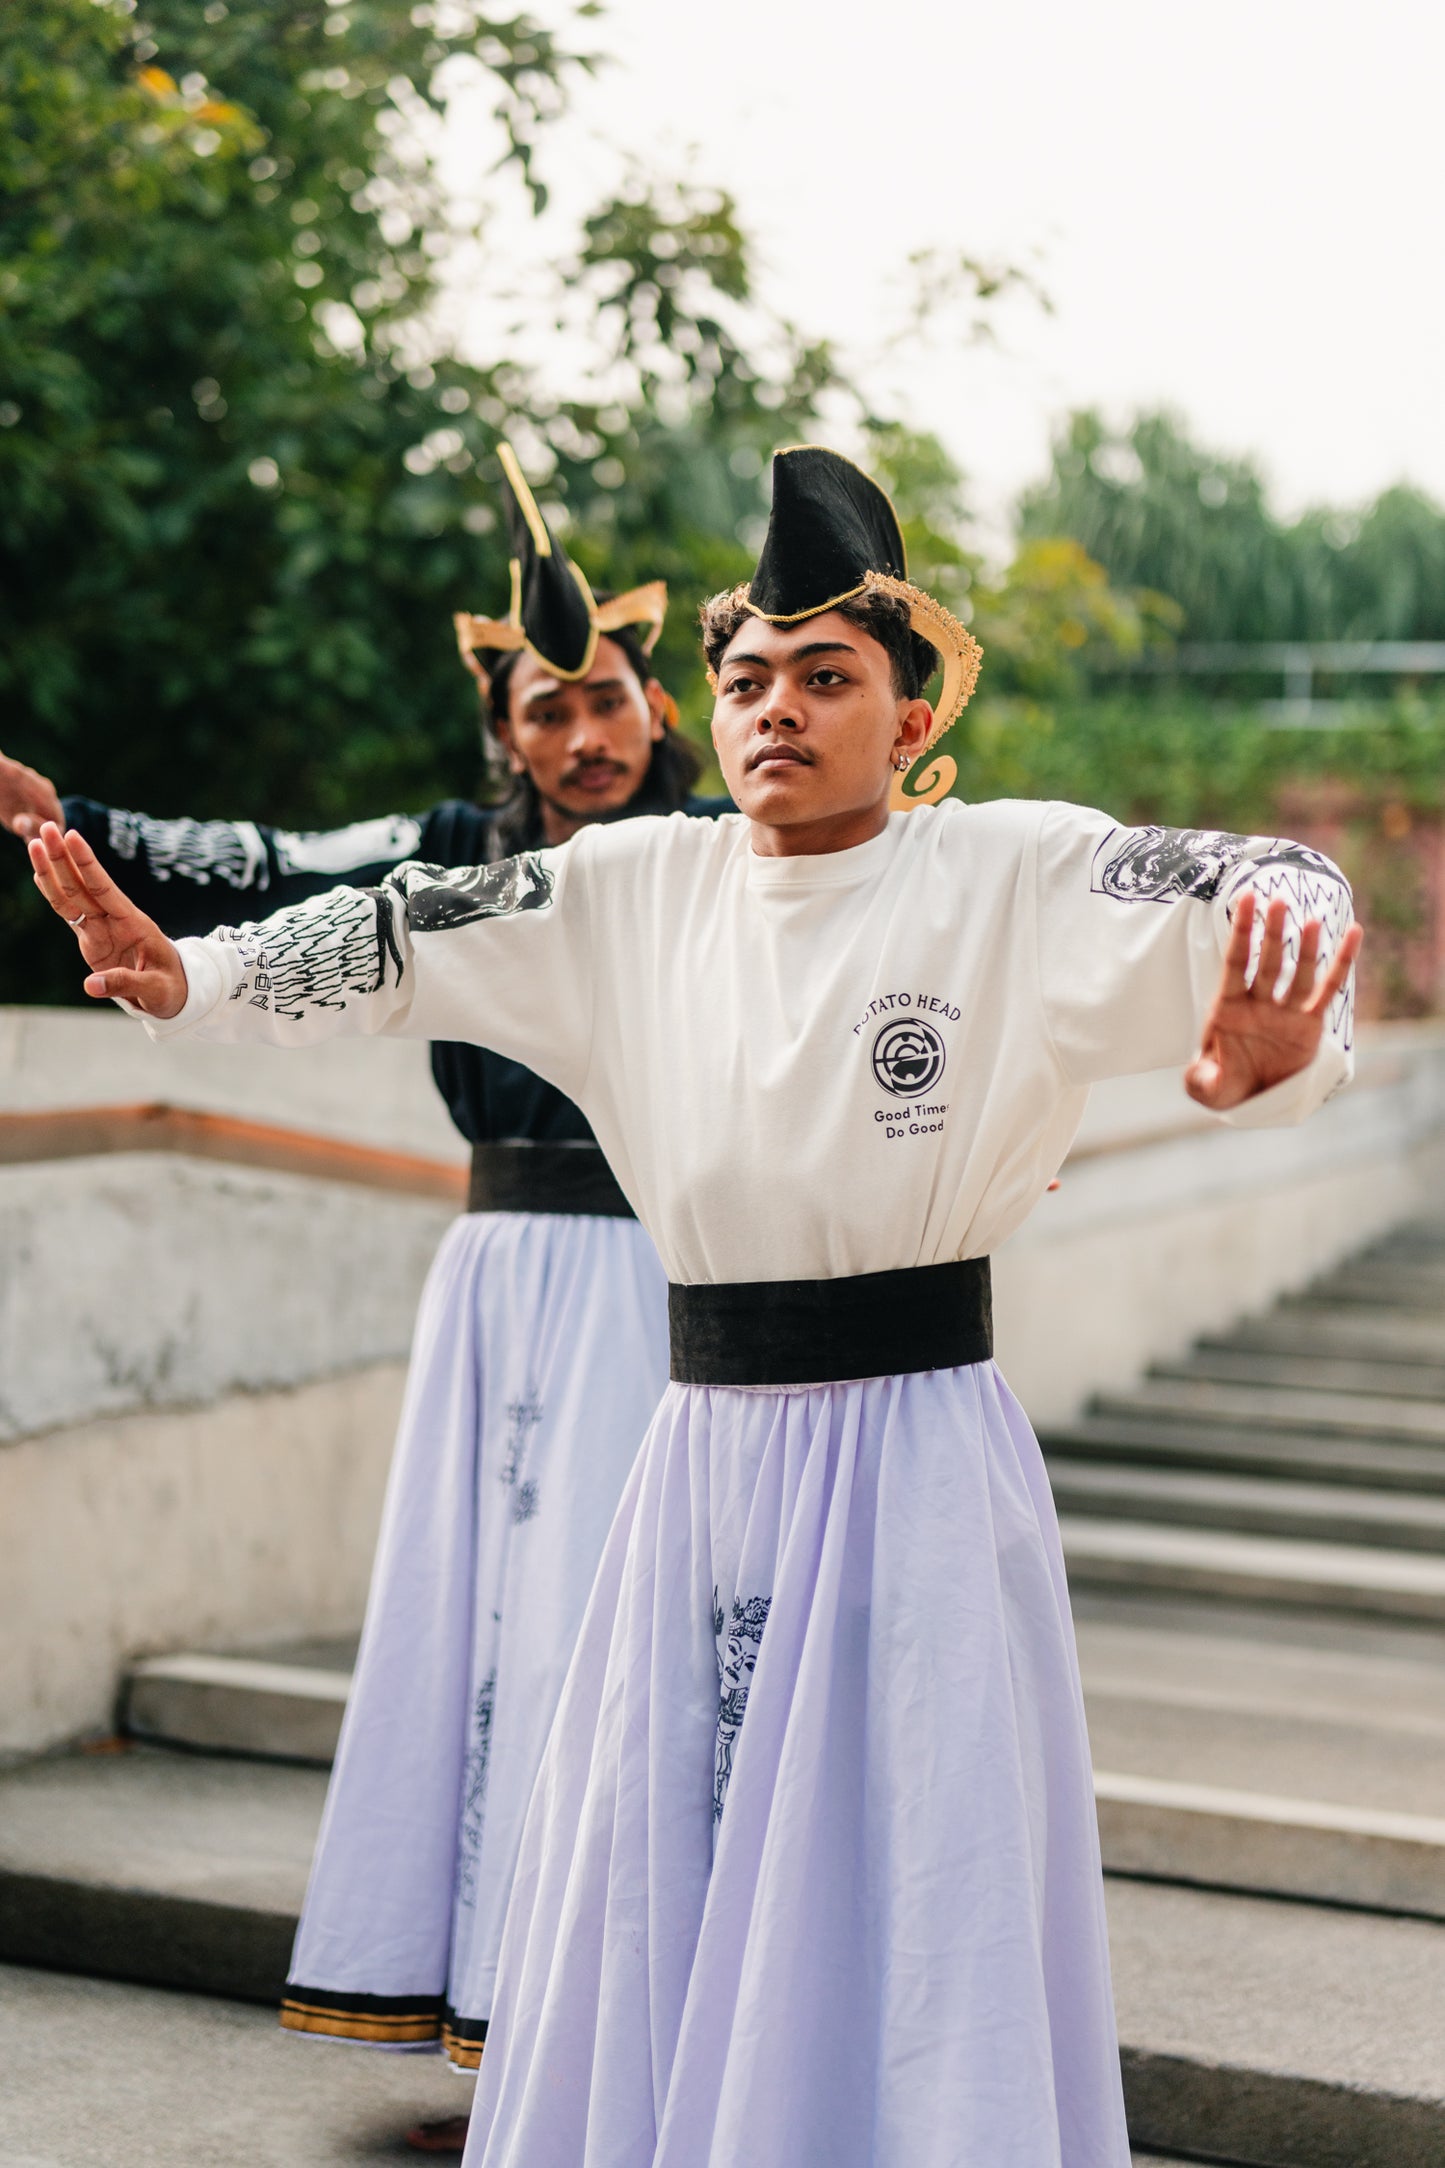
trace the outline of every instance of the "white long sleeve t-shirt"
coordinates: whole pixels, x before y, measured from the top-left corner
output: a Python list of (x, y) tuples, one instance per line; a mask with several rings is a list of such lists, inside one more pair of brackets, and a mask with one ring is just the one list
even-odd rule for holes
[[(948, 803), (894, 816), (872, 841), (834, 854), (776, 859), (753, 854), (746, 819), (647, 818), (582, 831), (570, 844), (479, 869), (404, 865), (377, 891), (338, 889), (258, 924), (180, 944), (190, 990), (182, 1015), (152, 1032), (295, 1045), (350, 1032), (475, 1041), (528, 1064), (580, 1104), (672, 1278), (683, 1283), (836, 1277), (988, 1254), (1022, 1222), (1063, 1160), (1094, 1080), (1189, 1061), (1216, 986), (1233, 902), (1247, 888), (1289, 904), (1291, 952), (1306, 917), (1321, 917), (1330, 954), (1352, 917), (1349, 887), (1329, 860), (1288, 841), (1120, 825), (1094, 811), (1055, 802)], [(1314, 1063), (1228, 1117), (1251, 1125), (1302, 1120), (1351, 1075), (1352, 986), (1336, 1000)]]

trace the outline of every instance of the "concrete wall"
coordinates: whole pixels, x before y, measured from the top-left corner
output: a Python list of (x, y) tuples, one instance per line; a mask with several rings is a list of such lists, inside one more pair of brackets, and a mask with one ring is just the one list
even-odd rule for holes
[[(0, 1168), (0, 1752), (30, 1751), (108, 1723), (117, 1675), (128, 1657), (175, 1647), (245, 1645), (354, 1627), (360, 1616), (405, 1353), (421, 1279), (450, 1211), (432, 1201), (168, 1155), (129, 1154)], [(1191, 1109), (1175, 1076), (1132, 1079), (1096, 1094), (1063, 1183), (995, 1262), (999, 1358), (1037, 1422), (1066, 1418), (1095, 1389), (1126, 1384), (1148, 1360), (1308, 1279), (1394, 1220), (1445, 1203), (1445, 1029), (1389, 1026), (1366, 1040), (1358, 1086), (1298, 1131), (1232, 1133)], [(389, 1044), (325, 1047), (307, 1055), (152, 1045), (122, 1017), (0, 1010), (0, 1112), (162, 1101), (454, 1161), (461, 1155), (416, 1047)]]
[(463, 1161), (467, 1152), (430, 1080), (428, 1049), (419, 1043), (386, 1040), (340, 1041), (298, 1051), (185, 1043), (153, 1044), (136, 1024), (114, 1009), (76, 1010), (0, 1007), (0, 1112), (158, 1102), (287, 1126), (366, 1145)]
[(233, 1392), (292, 1386), (407, 1354), (421, 1283), (453, 1211), (445, 1205), (327, 1181), (264, 1173), (166, 1154), (128, 1154), (0, 1167), (0, 1441), (106, 1416), (214, 1402)]
[(0, 1518), (5, 1552), (0, 1577), (0, 1755), (36, 1752), (82, 1732), (109, 1729), (120, 1672), (136, 1655), (188, 1647), (217, 1648), (353, 1630), (361, 1615), (405, 1367), (393, 1362), (283, 1392), (232, 1395), (207, 1407), (83, 1424), (0, 1448)]

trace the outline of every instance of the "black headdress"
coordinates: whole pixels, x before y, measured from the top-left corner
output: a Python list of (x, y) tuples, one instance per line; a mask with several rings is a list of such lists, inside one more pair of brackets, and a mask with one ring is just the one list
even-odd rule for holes
[[(792, 625), (873, 590), (906, 602), (912, 629), (938, 651), (944, 672), (926, 753), (956, 719), (974, 689), (983, 656), (979, 643), (941, 603), (908, 582), (905, 546), (895, 510), (883, 490), (852, 462), (825, 447), (801, 445), (775, 451), (772, 467), (773, 495), (769, 526), (758, 563), (743, 598), (751, 612), (773, 624)], [(944, 755), (932, 763), (914, 790), (911, 775), (896, 782), (892, 802), (902, 807), (943, 796), (957, 775), (956, 763)]]
[(581, 570), (557, 546), (508, 443), (498, 446), (504, 477), (503, 494), (511, 558), (511, 599), (508, 617), (500, 622), (458, 612), (453, 619), (462, 660), (486, 691), (491, 677), (480, 656), (525, 649), (558, 677), (573, 682), (584, 679), (593, 666), (599, 636), (626, 628), (645, 628), (640, 645), (649, 654), (661, 630), (667, 606), (666, 584), (659, 579), (599, 604)]

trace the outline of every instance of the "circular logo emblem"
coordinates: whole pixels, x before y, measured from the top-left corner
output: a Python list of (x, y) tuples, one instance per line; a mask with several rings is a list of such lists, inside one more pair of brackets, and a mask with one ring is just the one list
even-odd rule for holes
[(883, 1026), (874, 1040), (871, 1059), (875, 1078), (883, 1089), (901, 1098), (915, 1098), (934, 1088), (945, 1066), (945, 1045), (939, 1033), (928, 1023), (911, 1018), (892, 1020)]

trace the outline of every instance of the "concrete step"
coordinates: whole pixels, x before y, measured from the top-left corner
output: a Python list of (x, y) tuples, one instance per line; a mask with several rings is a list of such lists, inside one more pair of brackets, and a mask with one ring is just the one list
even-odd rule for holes
[(1445, 1498), (1406, 1492), (1149, 1467), (1051, 1454), (1047, 1465), (1057, 1509), (1062, 1513), (1415, 1551), (1445, 1555)]
[(1445, 1447), (1445, 1403), (1383, 1401), (1370, 1395), (1325, 1390), (1281, 1389), (1198, 1380), (1147, 1379), (1125, 1396), (1100, 1395), (1089, 1411), (1099, 1417), (1149, 1418), (1165, 1421), (1209, 1422), (1264, 1431), (1296, 1432), (1313, 1437), (1343, 1437)]
[(1445, 1318), (1358, 1306), (1341, 1307), (1308, 1300), (1240, 1321), (1225, 1332), (1204, 1336), (1198, 1344), (1200, 1349), (1247, 1350), (1309, 1356), (1320, 1353), (1407, 1365), (1445, 1366)]
[(1046, 1456), (1134, 1463), (1141, 1466), (1210, 1469), (1323, 1484), (1357, 1485), (1377, 1489), (1396, 1488), (1423, 1495), (1445, 1495), (1445, 1448), (1306, 1431), (1297, 1432), (1132, 1413), (1120, 1402), (1106, 1415), (1091, 1415), (1040, 1433)]
[(473, 2088), (440, 2059), (413, 2055), (328, 2052), (280, 2033), (273, 2013), (231, 2002), (37, 1971), (0, 1968), (0, 2030), (6, 2042), (5, 2083), (0, 2089), (0, 2158), (8, 2168), (242, 2168), (358, 2168), (362, 2164), (421, 2162), (403, 2143), (403, 2133), (418, 2121), (467, 2113)]
[[(1421, 2168), (1445, 2158), (1445, 2053), (1437, 2017), (1445, 2002), (1445, 1930), (1421, 1920), (1222, 1895), (1116, 1876), (1107, 1884), (1130, 2128), (1141, 2148), (1189, 2151), (1264, 2168)], [(60, 1760), (0, 1777), (0, 1957), (256, 2001), (274, 2000), (319, 1813), (323, 1783), (315, 1771), (134, 1749), (124, 1755)], [(330, 2056), (280, 2040), (269, 2017), (167, 1999), (158, 2021), (165, 2045), (145, 2046), (123, 2014), (161, 2009), (136, 1988), (12, 1975), (0, 1981), (12, 2077), (0, 2115), (40, 2119), (0, 2123), (0, 2157), (25, 2163), (98, 2158), (116, 2165), (290, 2161), (275, 2145), (293, 2070), (340, 2071), (296, 2164), (337, 2159), (327, 2116), (367, 2110), (376, 2131), (422, 2074), (410, 2058)], [(1259, 1836), (1259, 1802), (1178, 1800), (1115, 1779), (1103, 1812), (1132, 1815), (1122, 1826), (1136, 1852), (1169, 1812), (1226, 1865), (1243, 1821)], [(139, 2114), (137, 2096), (158, 2070), (184, 2074), (204, 2100), (207, 2137), (167, 2154), (180, 2132), (152, 2094)], [(83, 2118), (76, 2089), (111, 2067), (130, 2082), (97, 2088), (95, 2146), (36, 2153), (35, 2128), (53, 2134), (59, 2101), (67, 2145)], [(52, 2045), (27, 2044), (8, 2021), (17, 2000), (32, 2025), (49, 2013)], [(371, 2072), (390, 2069), (400, 2090), (379, 2103)], [(267, 2069), (236, 2043), (264, 2040)], [(1341, 1833), (1316, 1817), (1303, 1841)]]
[(1136, 2144), (1256, 2168), (1438, 2168), (1445, 2155), (1445, 1930), (1431, 1923), (1115, 1879), (1108, 1883), (1111, 1944), (1130, 2130)]
[(1445, 1626), (1445, 1558), (1336, 1543), (1302, 1541), (1071, 1515), (1061, 1516), (1060, 1525), (1071, 1587), (1133, 1592), (1156, 1590), (1197, 1598)]
[(1445, 1818), (1366, 1810), (1219, 1786), (1098, 1769), (1094, 1784), (1104, 1865), (1109, 1873), (1230, 1891), (1299, 1898), (1445, 1922)]
[(1422, 1266), (1407, 1262), (1354, 1262), (1313, 1282), (1302, 1299), (1334, 1305), (1357, 1305), (1422, 1313), (1437, 1317), (1445, 1307), (1445, 1269), (1434, 1265)]
[(128, 1751), (51, 1758), (0, 1774), (0, 1962), (59, 1966), (88, 1975), (274, 2003), (284, 1982), (327, 1779), (320, 1771), (136, 1747)]
[(1358, 1629), (1335, 1647), (1266, 1639), (1234, 1618), (1220, 1631), (1215, 1613), (1136, 1617), (1118, 1612), (1081, 1618), (1078, 1639), (1095, 1763), (1105, 1860), (1116, 1871), (1440, 1917), (1445, 1910), (1445, 1647), (1432, 1636), (1403, 1639)]
[(334, 1755), (351, 1676), (349, 1667), (194, 1653), (182, 1653), (135, 1663), (126, 1677), (121, 1698), (121, 1727), (128, 1736), (201, 1748), (329, 1765)]
[(1322, 1391), (1445, 1403), (1445, 1363), (1403, 1362), (1389, 1356), (1371, 1359), (1333, 1352), (1326, 1347), (1315, 1353), (1289, 1353), (1253, 1348), (1199, 1346), (1185, 1356), (1152, 1364), (1148, 1375), (1153, 1380), (1190, 1380), (1261, 1387), (1274, 1391)]

